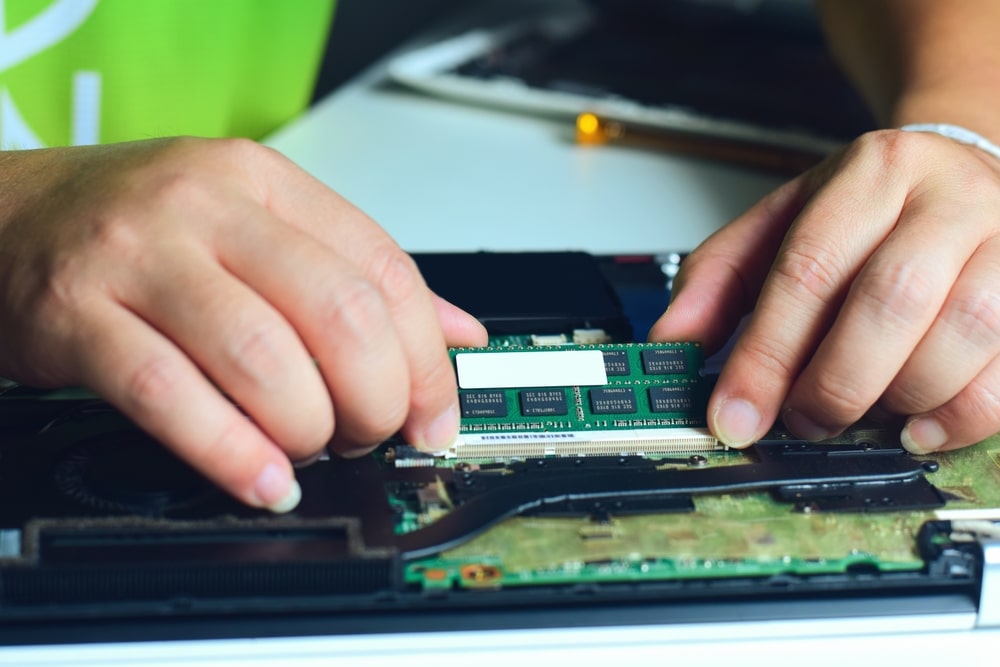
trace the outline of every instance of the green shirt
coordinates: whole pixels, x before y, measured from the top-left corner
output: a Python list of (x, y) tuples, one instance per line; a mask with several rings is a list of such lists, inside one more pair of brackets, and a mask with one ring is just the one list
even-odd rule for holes
[(334, 7), (333, 0), (0, 0), (0, 147), (23, 148), (118, 141), (181, 134), (259, 138), (302, 111), (310, 98)]

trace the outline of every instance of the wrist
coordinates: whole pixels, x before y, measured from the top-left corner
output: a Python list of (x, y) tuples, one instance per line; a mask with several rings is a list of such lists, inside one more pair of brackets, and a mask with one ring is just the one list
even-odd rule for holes
[(985, 137), (965, 127), (947, 123), (914, 123), (901, 126), (899, 130), (906, 131), (925, 132), (939, 135), (962, 144), (972, 146), (993, 157), (1000, 160), (1000, 147)]
[(967, 128), (949, 123), (911, 123), (898, 128), (905, 132), (925, 132), (938, 135), (967, 146), (972, 146), (1000, 161), (1000, 147), (982, 135)]

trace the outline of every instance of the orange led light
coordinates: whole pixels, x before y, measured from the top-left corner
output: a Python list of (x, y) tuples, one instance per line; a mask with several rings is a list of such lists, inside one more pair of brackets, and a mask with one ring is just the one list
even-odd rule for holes
[(577, 116), (576, 125), (576, 138), (578, 142), (586, 144), (603, 143), (607, 140), (601, 120), (594, 113), (583, 113)]
[(588, 135), (596, 134), (600, 128), (600, 122), (596, 115), (589, 113), (583, 113), (578, 116), (577, 121), (577, 128), (580, 133)]

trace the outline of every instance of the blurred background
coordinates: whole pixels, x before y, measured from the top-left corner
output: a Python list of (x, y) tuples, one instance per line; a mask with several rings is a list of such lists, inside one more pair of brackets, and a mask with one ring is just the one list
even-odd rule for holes
[[(318, 99), (336, 88), (378, 58), (448, 15), (474, 4), (468, 0), (337, 0), (337, 14), (318, 82), (314, 99)], [(735, 12), (758, 18), (770, 24), (803, 31), (821, 39), (811, 0), (581, 0), (601, 9), (628, 10), (667, 17), (678, 13)], [(542, 6), (549, 4), (566, 4), (565, 0), (531, 0), (530, 4)]]

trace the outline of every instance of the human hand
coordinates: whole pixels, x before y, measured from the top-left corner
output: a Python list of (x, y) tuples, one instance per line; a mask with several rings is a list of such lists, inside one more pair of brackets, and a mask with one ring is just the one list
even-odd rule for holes
[(682, 263), (671, 306), (650, 331), (650, 340), (701, 340), (709, 352), (722, 346), (745, 313), (754, 312), (723, 369), (708, 406), (709, 428), (725, 443), (742, 448), (760, 438), (780, 415), (789, 431), (812, 441), (834, 436), (873, 408), (908, 417), (900, 440), (913, 454), (952, 449), (974, 443), (1000, 430), (1000, 213), (1000, 163), (987, 154), (936, 135), (889, 130), (865, 134), (840, 153), (775, 191), (705, 242)]
[(2, 153), (0, 163), (0, 374), (28, 385), (52, 387), (75, 384), (89, 386), (226, 491), (250, 505), (287, 512), (299, 501), (291, 461), (309, 461), (328, 443), (342, 455), (361, 455), (400, 429), (409, 441), (430, 451), (446, 447), (458, 433), (457, 392), (445, 345), (485, 345), (485, 332), (476, 320), (430, 293), (411, 260), (371, 219), (273, 150), (242, 140), (169, 139), (106, 146)]

